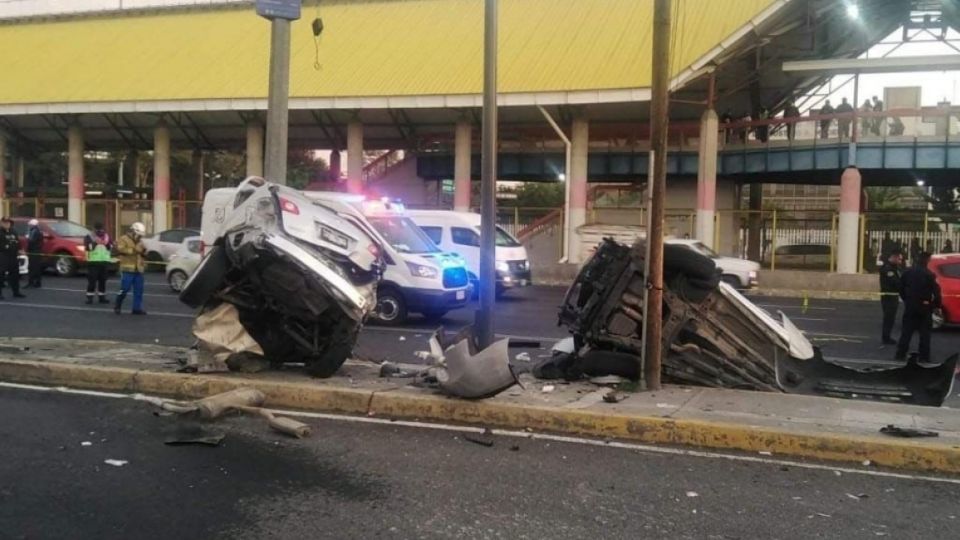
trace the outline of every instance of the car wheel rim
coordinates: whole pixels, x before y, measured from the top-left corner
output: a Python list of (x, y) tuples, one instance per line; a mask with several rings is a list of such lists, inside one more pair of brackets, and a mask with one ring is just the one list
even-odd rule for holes
[(378, 316), (381, 320), (388, 321), (392, 321), (396, 319), (400, 310), (399, 302), (395, 299), (390, 297), (385, 298), (381, 298), (378, 303), (377, 310)]
[(181, 292), (187, 279), (186, 276), (178, 272), (175, 273), (170, 276), (170, 284), (172, 289), (176, 292)]
[(56, 265), (58, 273), (62, 275), (69, 274), (72, 268), (72, 264), (68, 258), (64, 256), (58, 258)]

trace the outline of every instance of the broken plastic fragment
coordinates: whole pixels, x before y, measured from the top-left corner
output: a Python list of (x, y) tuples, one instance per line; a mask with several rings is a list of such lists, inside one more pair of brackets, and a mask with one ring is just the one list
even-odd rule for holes
[(528, 362), (532, 360), (528, 352), (521, 352), (515, 356), (515, 360), (524, 362)]
[(80, 445), (85, 447), (92, 446), (92, 442), (88, 441), (84, 441), (80, 443)]
[(686, 494), (687, 497), (692, 498), (699, 497), (699, 495), (697, 492), (693, 491), (687, 491)]
[(126, 465), (129, 462), (125, 460), (111, 459), (105, 459), (104, 463), (112, 466), (119, 467)]
[(556, 386), (552, 385), (544, 385), (542, 388), (542, 392), (545, 393), (549, 393), (554, 391)]

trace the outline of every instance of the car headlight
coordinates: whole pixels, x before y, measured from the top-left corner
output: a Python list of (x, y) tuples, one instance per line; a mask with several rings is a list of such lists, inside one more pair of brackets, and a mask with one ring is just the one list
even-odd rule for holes
[(417, 263), (405, 262), (412, 275), (424, 278), (436, 278), (439, 274), (438, 270), (434, 267), (416, 264)]
[(496, 270), (504, 272), (509, 272), (509, 266), (508, 262), (504, 261), (497, 261), (496, 264)]

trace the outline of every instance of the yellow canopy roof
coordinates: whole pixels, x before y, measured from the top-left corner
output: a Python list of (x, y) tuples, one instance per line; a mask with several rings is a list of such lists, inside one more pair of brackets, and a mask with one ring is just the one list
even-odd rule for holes
[[(0, 25), (0, 104), (17, 104), (253, 98), (266, 97), (270, 23), (256, 15), (251, 7), (176, 11), (19, 22)], [(292, 24), (291, 97), (355, 97), (477, 94), (481, 91), (483, 2), (479, 0), (324, 0), (318, 9), (305, 1), (302, 19)], [(653, 0), (500, 0), (499, 92), (509, 93), (641, 88), (650, 87)], [(671, 71), (676, 75), (773, 4), (774, 0), (674, 0), (675, 56)], [(319, 14), (326, 28), (316, 45), (309, 23)], [(313, 67), (318, 50), (320, 69)]]

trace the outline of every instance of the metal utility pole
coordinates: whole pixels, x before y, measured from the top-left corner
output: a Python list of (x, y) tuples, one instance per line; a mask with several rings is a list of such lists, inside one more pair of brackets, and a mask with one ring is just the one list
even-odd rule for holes
[(496, 286), (495, 261), (496, 180), (497, 172), (497, 4), (497, 0), (485, 0), (484, 21), (484, 86), (482, 124), (481, 173), (481, 253), (479, 273), (480, 307), (476, 315), (476, 327), (480, 348), (488, 347), (494, 340), (495, 335), (493, 315), (495, 304), (495, 290)]
[(271, 21), (271, 41), (269, 67), (269, 83), (266, 134), (265, 177), (275, 183), (286, 184), (288, 145), (288, 105), (289, 97), (291, 20), (300, 19), (301, 0), (256, 0), (257, 13)]
[(649, 180), (650, 184), (648, 204), (647, 249), (647, 290), (644, 317), (644, 354), (642, 359), (646, 386), (648, 390), (658, 390), (661, 386), (663, 267), (663, 228), (668, 128), (668, 89), (669, 81), (671, 0), (655, 0), (654, 11), (651, 120), (652, 175)]

